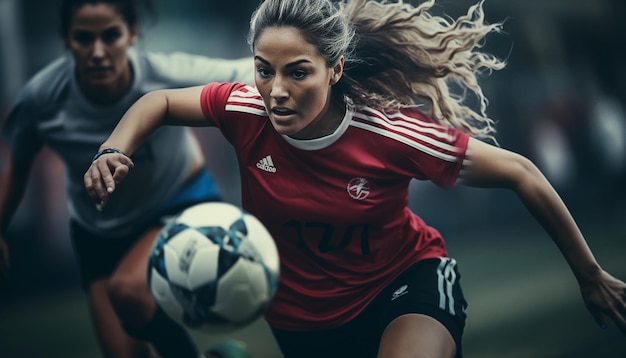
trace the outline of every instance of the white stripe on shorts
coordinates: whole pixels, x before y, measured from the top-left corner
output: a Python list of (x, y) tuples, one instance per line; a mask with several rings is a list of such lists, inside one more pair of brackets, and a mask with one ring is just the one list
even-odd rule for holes
[(454, 306), (453, 287), (456, 280), (456, 273), (454, 269), (456, 265), (456, 260), (449, 258), (440, 258), (440, 262), (437, 269), (439, 298), (439, 309), (446, 310), (446, 300), (448, 304), (448, 310), (451, 315), (456, 315)]

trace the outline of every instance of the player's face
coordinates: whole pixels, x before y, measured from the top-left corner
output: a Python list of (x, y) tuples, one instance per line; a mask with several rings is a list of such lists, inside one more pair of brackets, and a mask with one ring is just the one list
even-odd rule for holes
[(132, 72), (127, 56), (127, 49), (136, 42), (137, 36), (135, 27), (131, 30), (114, 6), (101, 3), (95, 5), (87, 4), (79, 8), (75, 13), (65, 42), (66, 46), (72, 53), (75, 59), (77, 72), (81, 88), (87, 91), (96, 89), (108, 92), (118, 90), (125, 91), (132, 81)]
[(328, 68), (325, 60), (313, 45), (307, 42), (298, 29), (288, 26), (266, 28), (257, 38), (254, 45), (254, 54), (256, 71), (255, 82), (267, 108), (270, 120), (274, 127), (279, 133), (299, 139), (309, 139), (322, 137), (334, 131), (343, 117), (343, 109), (330, 109), (331, 86), (341, 78), (343, 59), (334, 67)]

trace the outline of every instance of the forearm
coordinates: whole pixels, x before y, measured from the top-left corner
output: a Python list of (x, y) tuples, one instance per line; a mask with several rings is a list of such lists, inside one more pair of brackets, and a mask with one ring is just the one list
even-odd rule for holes
[(163, 125), (202, 126), (210, 126), (210, 122), (205, 119), (200, 102), (203, 86), (185, 88), (160, 90), (148, 93), (142, 97), (126, 112), (109, 138), (102, 145), (100, 149), (108, 147), (118, 148), (128, 155), (132, 154), (139, 144), (158, 128)]
[(478, 187), (507, 188), (515, 191), (528, 210), (544, 228), (558, 247), (578, 280), (586, 280), (597, 275), (600, 269), (581, 232), (563, 201), (539, 169), (528, 159), (518, 154), (486, 144), (471, 138), (467, 150), (469, 162), (465, 169), (463, 180), (467, 185)]
[(478, 187), (505, 188), (515, 191), (528, 210), (543, 227), (557, 245), (578, 281), (585, 304), (600, 325), (606, 326), (605, 314), (616, 322), (622, 331), (626, 333), (626, 321), (623, 316), (625, 306), (623, 297), (626, 290), (626, 285), (603, 270), (596, 261), (581, 232), (568, 209), (553, 187), (535, 165), (528, 159), (518, 154), (470, 138), (467, 150), (467, 163), (460, 179), (467, 185)]
[(131, 106), (123, 116), (109, 137), (100, 147), (100, 149), (113, 147), (119, 149), (130, 156), (141, 143), (152, 133), (165, 123), (165, 119), (168, 111), (168, 102), (167, 97), (163, 91), (155, 91), (147, 94), (142, 97)]
[(514, 188), (522, 201), (529, 211), (543, 227), (558, 247), (579, 282), (588, 280), (599, 274), (600, 268), (594, 257), (573, 217), (561, 198), (544, 176), (534, 165), (528, 165), (525, 176), (526, 179), (520, 181), (518, 186)]

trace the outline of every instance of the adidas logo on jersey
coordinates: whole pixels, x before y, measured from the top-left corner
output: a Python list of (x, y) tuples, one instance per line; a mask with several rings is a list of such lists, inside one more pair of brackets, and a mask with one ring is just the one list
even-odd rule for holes
[(258, 168), (265, 171), (273, 173), (277, 170), (272, 160), (271, 155), (268, 155), (262, 159), (256, 164), (257, 168)]

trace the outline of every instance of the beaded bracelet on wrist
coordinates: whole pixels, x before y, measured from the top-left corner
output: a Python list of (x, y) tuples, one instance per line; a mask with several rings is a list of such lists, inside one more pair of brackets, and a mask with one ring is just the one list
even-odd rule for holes
[(105, 148), (100, 150), (93, 156), (92, 162), (96, 160), (101, 156), (105, 154), (116, 153), (123, 154), (121, 155), (127, 156), (124, 152), (116, 148)]

